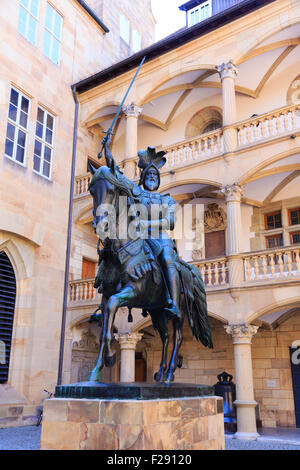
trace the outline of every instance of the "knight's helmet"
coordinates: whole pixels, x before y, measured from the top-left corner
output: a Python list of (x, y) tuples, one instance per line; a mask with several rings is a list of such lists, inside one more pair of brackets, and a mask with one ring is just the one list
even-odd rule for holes
[(144, 185), (144, 182), (147, 171), (151, 168), (154, 168), (157, 172), (159, 180), (160, 185), (160, 174), (159, 170), (164, 166), (167, 160), (164, 156), (166, 153), (165, 151), (161, 151), (157, 152), (154, 147), (149, 146), (146, 150), (141, 150), (138, 152), (139, 160), (138, 167), (142, 169), (140, 178), (139, 185)]

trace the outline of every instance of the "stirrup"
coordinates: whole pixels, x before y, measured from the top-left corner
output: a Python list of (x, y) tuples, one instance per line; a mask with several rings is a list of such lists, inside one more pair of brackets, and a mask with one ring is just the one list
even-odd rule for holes
[(179, 310), (176, 305), (174, 301), (173, 300), (171, 304), (167, 304), (164, 309), (167, 312), (171, 314), (179, 319), (180, 319), (180, 314)]

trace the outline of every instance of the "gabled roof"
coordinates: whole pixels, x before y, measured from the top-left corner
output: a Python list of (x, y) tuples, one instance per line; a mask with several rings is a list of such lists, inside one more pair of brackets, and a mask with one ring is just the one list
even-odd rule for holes
[(78, 93), (82, 93), (125, 73), (139, 66), (143, 57), (146, 56), (146, 63), (162, 55), (202, 36), (227, 24), (255, 10), (265, 6), (277, 0), (245, 0), (237, 4), (222, 11), (191, 27), (185, 27), (135, 54), (97, 73), (92, 76), (78, 82), (72, 86)]

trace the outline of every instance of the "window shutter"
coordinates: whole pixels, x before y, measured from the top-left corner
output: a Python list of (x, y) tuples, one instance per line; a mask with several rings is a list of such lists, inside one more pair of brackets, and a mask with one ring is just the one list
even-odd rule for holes
[(4, 383), (8, 381), (9, 365), (11, 347), (13, 326), (16, 294), (16, 280), (13, 268), (9, 259), (4, 252), (0, 252), (0, 383)]

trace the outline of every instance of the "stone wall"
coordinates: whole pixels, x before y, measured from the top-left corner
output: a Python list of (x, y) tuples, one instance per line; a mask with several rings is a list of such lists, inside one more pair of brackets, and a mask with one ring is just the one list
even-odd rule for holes
[[(283, 427), (295, 426), (294, 400), (289, 349), (293, 342), (300, 339), (300, 312), (296, 312), (293, 316), (282, 323), (273, 330), (260, 328), (252, 340), (252, 357), (255, 399), (259, 406), (259, 414), (263, 426), (270, 427), (284, 426)], [(183, 332), (184, 338), (183, 344), (180, 352), (183, 356), (183, 367), (176, 371), (176, 382), (212, 385), (217, 383), (217, 375), (225, 371), (233, 376), (235, 381), (234, 360), (232, 338), (225, 331), (223, 324), (211, 318), (212, 337), (214, 346), (212, 350), (205, 348), (192, 337), (189, 327), (185, 325)], [(152, 353), (148, 344), (147, 355), (147, 363), (148, 369), (147, 380), (151, 381), (154, 373), (158, 370), (161, 357), (160, 341), (156, 338), (153, 342), (154, 349)], [(150, 363), (152, 367), (148, 368)]]

